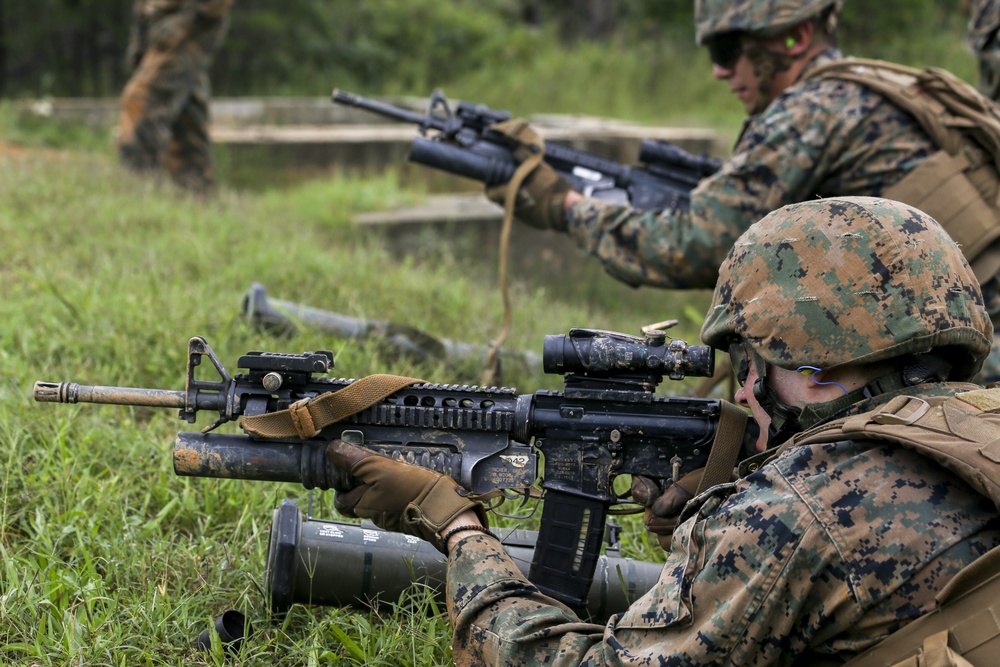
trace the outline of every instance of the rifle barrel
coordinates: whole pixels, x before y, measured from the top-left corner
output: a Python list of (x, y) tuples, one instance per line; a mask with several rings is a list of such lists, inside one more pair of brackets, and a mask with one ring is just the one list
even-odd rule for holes
[(90, 386), (67, 382), (57, 383), (40, 381), (35, 383), (33, 392), (35, 400), (41, 402), (74, 403), (82, 402), (89, 403), (127, 405), (185, 409), (185, 392), (155, 389), (103, 386)]
[(334, 103), (360, 108), (373, 113), (418, 125), (429, 123), (431, 127), (437, 127), (432, 123), (438, 119), (431, 116), (409, 111), (389, 104), (366, 98), (335, 88), (331, 96)]

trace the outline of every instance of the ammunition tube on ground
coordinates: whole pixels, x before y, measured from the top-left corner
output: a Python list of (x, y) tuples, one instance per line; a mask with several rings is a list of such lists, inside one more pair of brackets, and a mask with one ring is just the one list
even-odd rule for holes
[[(472, 361), (483, 364), (488, 357), (489, 345), (473, 344), (436, 337), (410, 325), (386, 321), (357, 319), (341, 314), (271, 297), (262, 285), (255, 282), (243, 296), (241, 304), (242, 317), (250, 326), (275, 335), (294, 334), (301, 324), (329, 333), (339, 338), (354, 339), (372, 338), (380, 340), (389, 351), (417, 361), (440, 359), (462, 363)], [(533, 351), (506, 349), (501, 351), (501, 360), (505, 367), (515, 366), (531, 371), (540, 367), (542, 357)]]
[[(266, 565), (266, 578), (271, 611), (283, 614), (293, 604), (348, 606), (367, 608), (394, 603), (415, 582), (428, 586), (438, 601), (443, 601), (447, 558), (427, 542), (411, 536), (384, 531), (369, 523), (358, 524), (305, 518), (292, 500), (284, 500), (274, 513)], [(622, 612), (634, 601), (648, 591), (658, 580), (662, 565), (621, 557), (615, 548), (599, 558), (584, 614), (601, 623), (614, 614)], [(532, 559), (537, 533), (533, 531), (501, 529), (495, 531), (501, 538), (505, 548), (523, 573), (527, 574)]]

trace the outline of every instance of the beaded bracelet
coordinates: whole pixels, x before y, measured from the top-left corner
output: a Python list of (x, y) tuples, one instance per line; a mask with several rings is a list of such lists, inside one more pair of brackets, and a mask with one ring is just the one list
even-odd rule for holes
[(442, 542), (446, 547), (451, 536), (464, 531), (474, 531), (481, 532), (495, 539), (500, 540), (497, 536), (488, 529), (480, 525), (467, 525), (456, 527), (450, 530), (442, 536)]

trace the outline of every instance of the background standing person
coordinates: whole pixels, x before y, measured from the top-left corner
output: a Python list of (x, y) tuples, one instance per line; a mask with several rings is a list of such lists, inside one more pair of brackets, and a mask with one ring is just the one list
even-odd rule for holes
[(232, 0), (135, 0), (127, 60), (133, 74), (123, 91), (118, 140), (120, 158), (126, 167), (143, 172), (165, 171), (177, 185), (195, 192), (206, 193), (215, 187), (214, 163), (209, 133), (210, 67), (214, 53), (224, 36)]
[[(685, 505), (658, 583), (606, 626), (586, 623), (528, 582), (488, 530), (482, 507), (449, 477), (377, 455), (339, 440), (327, 447), (327, 458), (350, 476), (334, 499), (339, 512), (430, 540), (448, 556), (448, 612), (454, 627), (454, 658), (457, 665), (673, 665), (677, 666), (841, 664), (935, 608), (935, 595), (960, 571), (1000, 543), (1000, 514), (976, 481), (981, 468), (1000, 473), (977, 448), (995, 442), (1000, 416), (985, 406), (997, 406), (1000, 393), (967, 383), (989, 353), (992, 329), (976, 279), (956, 243), (926, 214), (905, 204), (879, 198), (851, 197), (802, 202), (774, 211), (740, 237), (723, 265), (702, 333), (703, 342), (729, 353), (742, 383), (736, 400), (750, 409), (761, 428), (761, 457), (733, 483), (713, 486)], [(949, 451), (969, 450), (978, 471), (960, 477), (927, 454), (932, 442)]]
[[(530, 175), (518, 193), (516, 215), (528, 225), (566, 232), (584, 250), (600, 259), (609, 273), (628, 284), (675, 288), (712, 288), (729, 247), (750, 225), (784, 204), (831, 196), (879, 196), (906, 202), (930, 213), (965, 249), (985, 292), (989, 312), (1000, 321), (1000, 216), (996, 146), (1000, 145), (1000, 119), (973, 87), (956, 80), (973, 105), (983, 105), (980, 126), (992, 132), (983, 146), (943, 131), (932, 136), (916, 116), (872, 83), (895, 74), (873, 66), (830, 69), (846, 60), (837, 47), (837, 26), (842, 0), (695, 0), (696, 41), (708, 49), (714, 78), (726, 83), (749, 115), (731, 157), (691, 192), (689, 207), (647, 211), (587, 198), (575, 191), (544, 162)], [(980, 378), (983, 382), (1000, 380), (1000, 348)], [(506, 187), (489, 189), (490, 199), (502, 204)], [(962, 165), (951, 158), (967, 152), (978, 157)], [(941, 109), (928, 107), (925, 119), (942, 117)]]

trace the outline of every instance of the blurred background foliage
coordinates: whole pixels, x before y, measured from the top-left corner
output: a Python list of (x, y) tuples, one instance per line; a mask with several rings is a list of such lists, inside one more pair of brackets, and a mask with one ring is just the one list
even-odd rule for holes
[[(516, 76), (535, 81), (546, 71), (565, 72), (561, 80), (571, 82), (608, 63), (648, 80), (621, 77), (653, 99), (677, 84), (671, 80), (677, 70), (708, 70), (690, 67), (692, 60), (705, 58), (693, 41), (693, 2), (689, 0), (368, 0), (237, 0), (228, 37), (213, 67), (212, 77), (216, 95), (326, 95), (335, 86), (365, 93), (426, 94), (433, 87), (446, 86), (483, 95), (496, 86), (499, 64), (503, 83)], [(116, 96), (127, 78), (123, 60), (132, 6), (127, 0), (33, 0), (29, 2), (0, 2), (0, 97), (79, 96)], [(877, 4), (847, 0), (841, 28), (842, 48), (855, 55), (884, 58), (915, 65), (933, 64), (947, 67), (968, 80), (975, 76), (973, 61), (960, 42), (966, 19), (959, 3), (949, 0), (881, 0)], [(531, 98), (538, 111), (563, 111), (554, 105), (577, 104), (582, 100), (542, 98)], [(517, 91), (505, 86), (498, 99), (519, 99)]]

